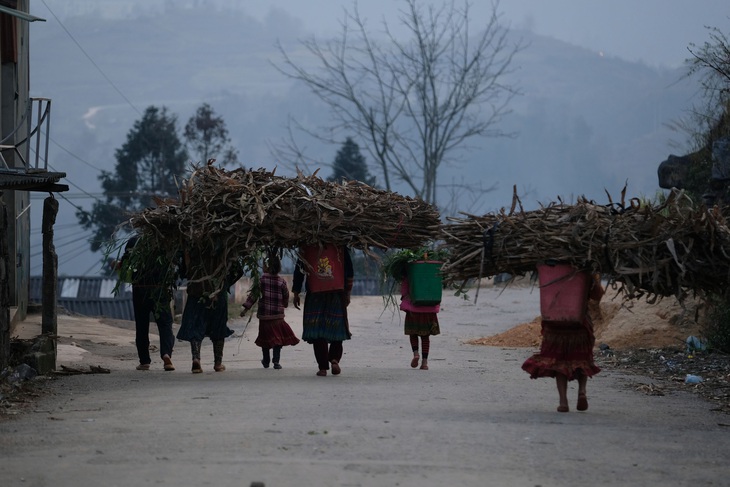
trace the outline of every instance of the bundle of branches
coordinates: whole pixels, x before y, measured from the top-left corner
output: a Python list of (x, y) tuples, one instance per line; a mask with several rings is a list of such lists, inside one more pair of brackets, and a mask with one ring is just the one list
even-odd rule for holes
[(602, 205), (583, 199), (572, 205), (559, 202), (541, 206), (538, 210), (526, 211), (515, 194), (511, 210), (480, 216), (467, 215), (463, 218), (449, 218), (450, 223), (442, 226), (442, 237), (452, 256), (443, 269), (445, 280), (452, 283), (504, 273), (522, 275), (535, 270), (537, 264), (549, 260), (568, 262), (580, 268), (600, 273), (610, 281), (627, 300), (644, 296), (649, 300), (672, 295), (682, 300), (688, 291), (723, 295), (727, 293), (730, 279), (730, 231), (719, 208), (696, 207), (682, 192), (672, 191), (664, 203), (656, 205), (646, 204), (635, 198), (625, 205), (625, 187), (620, 202)]
[(138, 231), (157, 235), (162, 244), (196, 248), (201, 254), (218, 255), (223, 263), (263, 248), (296, 248), (306, 244), (328, 243), (361, 249), (368, 253), (370, 248), (418, 248), (438, 235), (440, 224), (438, 210), (423, 201), (376, 189), (355, 181), (339, 183), (326, 182), (315, 175), (305, 176), (301, 173), (295, 178), (280, 177), (265, 169), (251, 170), (239, 169), (228, 171), (216, 167), (210, 162), (195, 169), (179, 190), (179, 200), (157, 201), (158, 206), (133, 216), (130, 222)]

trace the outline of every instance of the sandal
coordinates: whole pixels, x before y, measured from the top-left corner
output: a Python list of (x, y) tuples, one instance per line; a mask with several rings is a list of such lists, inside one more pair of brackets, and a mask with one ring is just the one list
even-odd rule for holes
[(202, 373), (203, 371), (199, 360), (193, 360), (192, 365), (192, 373), (195, 374)]
[(414, 368), (418, 367), (419, 359), (421, 358), (417, 355), (414, 355), (414, 356), (411, 361), (410, 365), (413, 369)]
[(322, 377), (327, 376), (327, 371), (325, 370), (320, 370), (315, 374), (318, 376)]
[(221, 363), (222, 364), (215, 364), (214, 367), (214, 371), (217, 372), (221, 372), (226, 370), (226, 366)]
[(585, 394), (579, 394), (578, 397), (577, 406), (577, 410), (580, 411), (585, 411), (588, 409), (588, 405), (587, 398)]
[(564, 413), (569, 412), (569, 407), (567, 406), (558, 406), (557, 409), (558, 412)]
[(429, 368), (427, 364), (422, 364), (420, 368), (422, 370), (428, 370)]
[(136, 370), (146, 371), (150, 369), (150, 364), (142, 364), (140, 363), (136, 368)]

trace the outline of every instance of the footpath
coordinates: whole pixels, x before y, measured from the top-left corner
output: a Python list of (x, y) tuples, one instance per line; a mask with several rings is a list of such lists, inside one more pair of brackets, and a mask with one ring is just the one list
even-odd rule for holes
[[(411, 354), (398, 311), (385, 310), (381, 297), (355, 297), (349, 311), (353, 338), (346, 342), (341, 376), (318, 377), (311, 346), (305, 343), (282, 349), (282, 370), (261, 368), (259, 348), (254, 345), (258, 322), (235, 319), (229, 325), (237, 332), (227, 340), (224, 354), (227, 371), (217, 373), (212, 371), (212, 346), (207, 339), (202, 347), (204, 374), (190, 374), (190, 351), (186, 342), (177, 342), (173, 358), (177, 371), (165, 372), (156, 350), (150, 371), (137, 371), (133, 327), (87, 318), (59, 316), (59, 365), (82, 369), (98, 366), (111, 370), (108, 374), (76, 374), (48, 380), (46, 392), (24, 413), (0, 422), (0, 486), (68, 487), (89, 486), (180, 486), (353, 487), (504, 486), (539, 487), (729, 485), (730, 417), (710, 410), (710, 406), (695, 395), (679, 392), (656, 397), (637, 391), (640, 384), (651, 384), (651, 378), (625, 375), (607, 367), (588, 383), (589, 411), (575, 411), (576, 385), (570, 384), (571, 412), (556, 413), (557, 393), (553, 380), (531, 380), (519, 367), (534, 349), (466, 345), (465, 340), (496, 334), (533, 319), (539, 312), (539, 295), (527, 288), (481, 289), (477, 303), (446, 295), (440, 317), (442, 334), (433, 338), (428, 371), (409, 368)], [(301, 311), (289, 307), (286, 319), (301, 337)], [(19, 332), (33, 334), (35, 325), (30, 318)]]

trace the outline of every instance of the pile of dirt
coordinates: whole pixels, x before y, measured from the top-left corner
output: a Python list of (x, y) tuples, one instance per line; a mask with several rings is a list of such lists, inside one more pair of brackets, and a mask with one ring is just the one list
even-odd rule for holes
[[(593, 320), (597, 344), (604, 344), (613, 349), (659, 348), (685, 345), (686, 337), (699, 334), (697, 320), (699, 302), (686, 301), (683, 307), (673, 298), (667, 298), (653, 304), (642, 301), (634, 301), (624, 302), (605, 300), (599, 304), (591, 303), (589, 313)], [(540, 347), (540, 327), (541, 317), (536, 318), (497, 335), (470, 340), (468, 344), (508, 347)]]

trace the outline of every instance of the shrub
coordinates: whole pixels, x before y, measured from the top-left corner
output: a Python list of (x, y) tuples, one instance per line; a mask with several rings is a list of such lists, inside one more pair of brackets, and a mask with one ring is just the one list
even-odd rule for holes
[(726, 353), (730, 353), (730, 298), (718, 296), (713, 296), (707, 299), (707, 311), (704, 318), (701, 323), (701, 332), (707, 342), (709, 348)]

